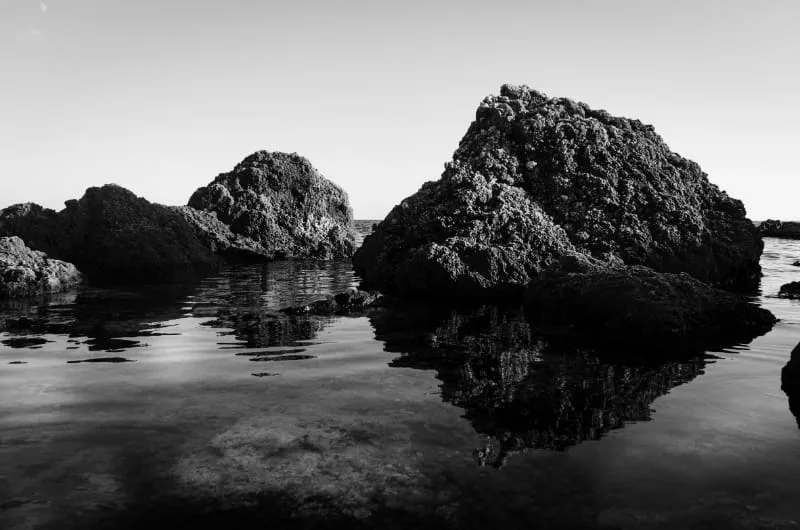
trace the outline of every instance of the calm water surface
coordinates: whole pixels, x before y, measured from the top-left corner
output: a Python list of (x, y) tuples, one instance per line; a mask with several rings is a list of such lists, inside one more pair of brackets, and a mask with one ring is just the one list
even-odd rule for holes
[(768, 239), (762, 261), (764, 276), (758, 301), (782, 319), (767, 336), (717, 352), (676, 352), (675, 360), (629, 363), (612, 354), (542, 338), (513, 308), (484, 307), (456, 310), (421, 307), (381, 310), (364, 317), (290, 317), (277, 311), (357, 284), (348, 263), (289, 262), (227, 267), (217, 275), (194, 283), (127, 291), (85, 288), (38, 303), (8, 303), (0, 308), (0, 319), (26, 317), (23, 327), (0, 334), (0, 528), (375, 528), (796, 528), (800, 522), (800, 433), (780, 387), (780, 371), (800, 337), (800, 303), (774, 297), (782, 283), (800, 278), (800, 241)]

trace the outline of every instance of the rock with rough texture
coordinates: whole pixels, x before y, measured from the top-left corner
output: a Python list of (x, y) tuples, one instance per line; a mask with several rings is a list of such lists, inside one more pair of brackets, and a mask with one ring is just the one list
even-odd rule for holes
[(194, 227), (197, 236), (204, 245), (216, 254), (233, 259), (242, 259), (269, 260), (275, 257), (274, 252), (265, 248), (259, 243), (248, 237), (236, 234), (231, 231), (230, 227), (218, 219), (215, 212), (200, 211), (188, 206), (179, 206), (171, 208), (182, 215), (186, 221)]
[(713, 346), (735, 342), (747, 342), (771, 329), (776, 320), (772, 313), (749, 302), (734, 294), (711, 287), (685, 274), (658, 273), (643, 266), (599, 268), (577, 272), (560, 272), (546, 275), (530, 285), (525, 294), (525, 308), (532, 323), (566, 325), (570, 329), (592, 337), (594, 341), (622, 345), (653, 345), (657, 347), (671, 347), (675, 345)]
[(800, 239), (800, 222), (782, 222), (779, 220), (768, 220), (761, 223), (758, 228), (762, 236), (767, 237), (771, 237), (791, 239)]
[(335, 315), (360, 314), (377, 307), (381, 306), (383, 301), (383, 296), (377, 292), (371, 292), (354, 289), (349, 290), (329, 296), (324, 299), (315, 301), (309, 304), (286, 308), (282, 310), (285, 313), (295, 315), (309, 314), (314, 315)]
[(0, 298), (11, 298), (36, 295), (60, 291), (75, 285), (81, 281), (81, 275), (73, 264), (49, 258), (44, 252), (29, 249), (19, 237), (13, 237), (0, 237)]
[(18, 235), (49, 255), (73, 263), (93, 281), (103, 283), (132, 283), (152, 281), (168, 281), (183, 276), (216, 270), (218, 260), (197, 237), (194, 227), (187, 222), (182, 215), (168, 207), (152, 203), (117, 185), (89, 188), (81, 199), (67, 201), (65, 209), (58, 213), (33, 205), (13, 206), (0, 213), (0, 235)]
[(430, 182), (394, 208), (366, 239), (354, 258), (355, 268), (366, 284), (388, 293), (437, 296), (444, 293), (489, 294), (518, 293), (541, 272), (547, 270), (563, 252), (573, 250), (610, 263), (621, 261), (630, 265), (644, 265), (663, 272), (686, 272), (701, 280), (726, 288), (752, 288), (760, 277), (759, 259), (763, 245), (756, 228), (746, 217), (742, 202), (731, 198), (710, 182), (697, 164), (672, 153), (652, 127), (562, 98), (551, 99), (529, 88), (504, 85), (499, 96), (487, 97), (439, 181)]
[(795, 281), (782, 285), (779, 290), (778, 296), (784, 298), (796, 299), (800, 299), (800, 281)]
[(198, 189), (191, 197), (188, 205), (198, 210), (216, 213), (218, 220), (229, 226), (233, 234), (246, 237), (261, 245), (271, 255), (277, 257), (302, 257), (326, 259), (351, 256), (355, 249), (355, 233), (351, 209), (345, 192), (319, 174), (306, 159), (296, 154), (272, 153), (261, 151), (248, 156), (231, 171), (220, 175), (210, 185)]

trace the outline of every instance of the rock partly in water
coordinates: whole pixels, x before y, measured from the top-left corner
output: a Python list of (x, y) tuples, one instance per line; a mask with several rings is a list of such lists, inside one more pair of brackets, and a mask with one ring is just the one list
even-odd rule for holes
[(218, 260), (197, 237), (194, 227), (179, 213), (168, 207), (152, 203), (117, 185), (88, 188), (82, 199), (67, 201), (65, 209), (57, 213), (33, 205), (13, 206), (0, 213), (0, 232), (4, 235), (18, 235), (49, 255), (73, 263), (94, 282), (107, 283), (133, 283), (155, 281), (169, 281), (181, 276), (208, 272), (216, 269)]
[(796, 260), (796, 261), (792, 263), (793, 266), (800, 267), (800, 260)]
[(618, 345), (648, 345), (649, 349), (670, 348), (676, 345), (693, 345), (708, 347), (748, 341), (770, 330), (777, 320), (770, 312), (753, 304), (734, 294), (711, 287), (686, 274), (658, 273), (644, 266), (596, 268), (579, 272), (561, 272), (549, 274), (532, 283), (525, 294), (525, 308), (532, 323), (543, 325), (565, 325), (569, 329), (591, 337), (593, 341)]
[(367, 238), (354, 257), (354, 266), (366, 284), (392, 294), (424, 296), (520, 293), (531, 280), (558, 260), (559, 255), (573, 250), (604, 261), (647, 266), (662, 272), (686, 272), (699, 279), (724, 288), (752, 288), (760, 276), (759, 258), (763, 247), (757, 228), (746, 218), (742, 202), (731, 198), (710, 183), (698, 165), (672, 152), (649, 124), (617, 117), (564, 98), (551, 99), (529, 88), (504, 85), (499, 96), (487, 97), (439, 181), (430, 182), (393, 209)]
[(302, 257), (326, 259), (351, 256), (355, 249), (355, 233), (352, 215), (347, 196), (343, 190), (320, 175), (308, 160), (296, 154), (272, 153), (260, 151), (247, 157), (230, 172), (222, 174), (206, 187), (199, 188), (190, 198), (188, 205), (197, 210), (216, 213), (218, 220), (230, 227), (232, 233), (253, 240), (264, 248), (268, 255), (276, 257)]
[(781, 374), (781, 390), (786, 393), (789, 399), (789, 406), (790, 410), (795, 417), (797, 421), (798, 428), (800, 428), (800, 343), (791, 352), (789, 361), (783, 368)]
[(758, 228), (762, 236), (767, 237), (773, 237), (791, 239), (800, 239), (800, 222), (783, 222), (779, 220), (774, 220), (770, 219), (761, 223)]
[(348, 290), (305, 305), (296, 306), (283, 309), (282, 311), (288, 314), (295, 315), (301, 315), (305, 314), (316, 315), (340, 315), (357, 313), (361, 313), (369, 309), (381, 306), (383, 302), (383, 297), (380, 293), (373, 291), (363, 291), (356, 289), (350, 289)]
[(20, 237), (0, 237), (0, 298), (11, 298), (44, 294), (60, 291), (73, 286), (81, 281), (81, 275), (73, 264), (50, 258), (43, 252), (29, 249)]
[(800, 281), (795, 281), (782, 285), (779, 290), (778, 296), (784, 298), (796, 299), (800, 299)]

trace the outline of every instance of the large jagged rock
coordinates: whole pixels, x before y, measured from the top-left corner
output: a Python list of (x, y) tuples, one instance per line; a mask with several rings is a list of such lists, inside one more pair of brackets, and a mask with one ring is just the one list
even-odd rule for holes
[(771, 219), (761, 223), (758, 228), (762, 236), (767, 237), (773, 237), (789, 239), (800, 239), (800, 222), (783, 222), (779, 220), (771, 220)]
[(31, 246), (52, 256), (73, 263), (95, 283), (131, 283), (172, 280), (178, 277), (212, 271), (218, 264), (217, 259), (199, 240), (193, 227), (179, 213), (168, 207), (152, 203), (117, 185), (89, 188), (81, 199), (67, 201), (65, 209), (57, 213), (32, 204), (12, 206), (0, 213), (0, 235), (17, 235), (28, 241)]
[(191, 196), (188, 205), (198, 210), (216, 213), (218, 219), (229, 227), (234, 234), (250, 238), (276, 257), (305, 257), (326, 259), (351, 256), (355, 249), (355, 230), (346, 192), (321, 176), (306, 159), (296, 154), (272, 153), (261, 151), (248, 156), (231, 171), (220, 175), (208, 186), (200, 188)]
[(0, 237), (0, 298), (12, 298), (37, 295), (61, 291), (74, 285), (81, 281), (81, 275), (73, 264), (49, 258), (44, 252), (33, 250), (27, 247), (20, 237)]
[(521, 290), (563, 252), (574, 250), (608, 262), (622, 261), (630, 265), (644, 265), (663, 272), (686, 272), (698, 279), (725, 288), (753, 288), (760, 274), (759, 259), (763, 245), (756, 228), (746, 217), (742, 202), (731, 198), (710, 182), (697, 164), (672, 153), (652, 127), (562, 98), (551, 99), (529, 88), (504, 85), (499, 96), (487, 97), (478, 109), (476, 117), (439, 181), (426, 183), (418, 192), (397, 205), (366, 240), (354, 257), (355, 269), (368, 285), (390, 293), (424, 295), (467, 293), (502, 294)]
[(618, 346), (652, 344), (659, 348), (671, 348), (677, 345), (708, 347), (726, 346), (733, 342), (747, 342), (771, 329), (776, 320), (772, 313), (749, 302), (734, 294), (711, 287), (685, 274), (659, 273), (642, 266), (620, 267), (595, 267), (575, 272), (562, 271), (548, 274), (531, 283), (525, 294), (525, 307), (533, 323), (554, 323), (591, 337), (596, 342), (610, 343)]

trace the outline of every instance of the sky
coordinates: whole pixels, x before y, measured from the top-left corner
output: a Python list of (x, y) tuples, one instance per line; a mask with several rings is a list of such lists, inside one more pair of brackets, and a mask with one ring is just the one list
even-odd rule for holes
[(486, 95), (497, 94), (502, 83), (526, 84), (553, 97), (567, 97), (654, 125), (671, 149), (699, 163), (713, 182), (744, 203), (751, 218), (800, 219), (798, 157), (800, 145), (800, 0), (584, 0), (520, 1), (246, 0), (0, 0), (0, 207), (29, 200), (60, 210), (65, 200), (80, 197), (86, 188), (113, 181), (156, 203), (185, 204), (191, 193), (257, 150), (296, 152), (348, 192), (356, 218), (379, 219), (426, 181), (438, 179)]

